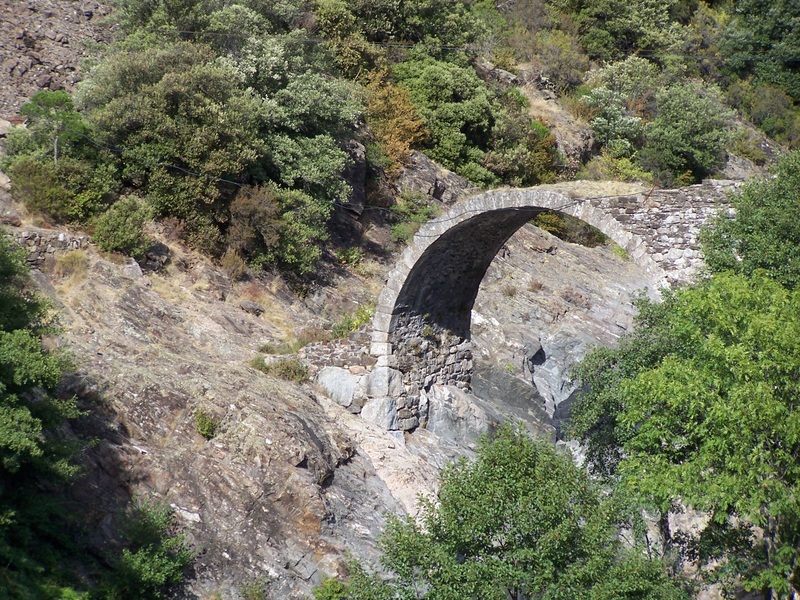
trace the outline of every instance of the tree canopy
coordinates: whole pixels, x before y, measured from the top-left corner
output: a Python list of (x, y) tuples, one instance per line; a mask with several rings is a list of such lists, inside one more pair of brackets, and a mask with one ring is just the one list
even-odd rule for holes
[(731, 197), (731, 202), (734, 214), (720, 214), (703, 235), (705, 259), (710, 269), (716, 272), (728, 270), (747, 275), (763, 270), (768, 276), (791, 288), (796, 288), (800, 282), (800, 222), (800, 151), (795, 151), (786, 157), (778, 164), (774, 178), (751, 181)]
[(569, 457), (558, 453), (548, 442), (532, 440), (524, 431), (505, 425), (491, 438), (481, 440), (475, 461), (461, 459), (443, 471), (438, 498), (422, 500), (421, 519), (392, 519), (382, 539), (382, 566), (394, 576), (386, 582), (356, 564), (349, 582), (340, 590), (338, 598), (368, 599), (421, 598), (442, 600), (528, 598), (565, 599), (577, 597), (608, 600), (689, 598), (674, 581), (669, 580), (661, 563), (648, 559), (641, 549), (624, 545), (617, 536), (623, 514)]

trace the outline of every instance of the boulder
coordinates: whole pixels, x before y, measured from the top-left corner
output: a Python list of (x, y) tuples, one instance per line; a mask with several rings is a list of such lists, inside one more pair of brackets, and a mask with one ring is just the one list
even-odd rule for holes
[(385, 430), (393, 430), (397, 429), (397, 417), (396, 402), (394, 398), (387, 397), (381, 398), (372, 398), (365, 403), (361, 411), (361, 417), (368, 422)]
[(453, 386), (433, 385), (425, 395), (428, 403), (428, 420), (426, 428), (444, 441), (466, 445), (471, 445), (482, 435), (490, 433), (504, 420), (503, 416), (488, 404), (476, 396), (463, 391)]
[(375, 367), (369, 374), (362, 378), (360, 385), (364, 393), (367, 397), (374, 398), (384, 397), (388, 396), (397, 397), (404, 393), (404, 389), (402, 373), (395, 369), (388, 367)]
[(337, 367), (326, 367), (321, 369), (317, 376), (316, 382), (325, 392), (328, 396), (342, 406), (346, 408), (351, 406), (356, 391), (359, 378), (351, 373), (348, 369)]

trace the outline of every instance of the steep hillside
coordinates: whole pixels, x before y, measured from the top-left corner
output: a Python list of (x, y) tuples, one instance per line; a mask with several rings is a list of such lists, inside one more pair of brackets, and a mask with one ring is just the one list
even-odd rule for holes
[[(428, 429), (404, 436), (371, 425), (324, 396), (312, 383), (292, 384), (263, 374), (247, 365), (261, 345), (299, 336), (306, 329), (331, 326), (314, 308), (322, 301), (329, 306), (353, 307), (352, 298), (370, 299), (385, 267), (375, 263), (368, 277), (336, 268), (330, 285), (316, 290), (302, 302), (277, 278), (235, 283), (203, 258), (170, 242), (161, 249), (167, 267), (145, 272), (132, 260), (99, 254), (94, 247), (59, 251), (58, 231), (32, 228), (27, 216), (5, 200), (3, 214), (22, 217), (19, 227), (9, 230), (18, 239), (50, 246), (53, 253), (42, 252), (38, 284), (55, 300), (64, 329), (55, 342), (73, 356), (78, 368), (66, 384), (96, 415), (74, 427), (101, 440), (84, 458), (89, 473), (73, 487), (95, 544), (105, 544), (113, 531), (110, 517), (134, 495), (166, 499), (200, 553), (189, 589), (199, 598), (219, 592), (226, 599), (255, 581), (265, 581), (268, 598), (305, 597), (322, 576), (340, 573), (346, 551), (370, 562), (377, 558), (376, 540), (386, 513), (415, 514), (417, 494), (429, 494), (436, 490), (437, 470), (453, 457), (466, 453), (479, 433), (489, 430), (503, 414), (528, 420), (532, 427), (552, 431), (548, 415), (553, 410), (531, 396), (526, 402), (510, 394), (535, 390), (511, 376), (522, 374), (524, 336), (550, 341), (558, 338), (574, 361), (586, 346), (610, 341), (629, 324), (632, 311), (628, 298), (642, 281), (634, 266), (603, 248), (587, 249), (527, 227), (509, 242), (508, 251), (494, 262), (476, 307), (475, 330), (481, 365), (496, 372), (497, 394), (486, 394), (483, 402), (467, 397), (450, 399)], [(199, 433), (196, 418), (201, 411), (218, 426), (211, 440)], [(506, 286), (531, 278), (542, 282), (542, 289), (521, 288), (512, 296)], [(564, 299), (563, 291), (568, 288), (593, 299), (583, 307)], [(492, 322), (511, 323), (532, 316), (529, 329), (493, 327)]]

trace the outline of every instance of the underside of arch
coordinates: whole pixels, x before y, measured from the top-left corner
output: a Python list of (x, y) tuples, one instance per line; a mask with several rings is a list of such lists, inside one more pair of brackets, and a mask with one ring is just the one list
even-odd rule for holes
[(490, 264), (500, 249), (513, 234), (544, 209), (531, 207), (519, 207), (495, 210), (475, 215), (450, 228), (425, 249), (406, 279), (397, 297), (392, 315), (391, 330), (393, 334), (405, 319), (415, 316), (422, 317), (428, 327), (445, 330), (463, 340), (469, 338), (471, 312), (482, 280)]

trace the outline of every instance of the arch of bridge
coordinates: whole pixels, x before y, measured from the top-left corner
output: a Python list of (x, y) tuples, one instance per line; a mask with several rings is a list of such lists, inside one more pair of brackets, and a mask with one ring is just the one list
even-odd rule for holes
[(408, 406), (411, 424), (418, 420), (420, 391), (434, 383), (447, 384), (469, 389), (472, 361), (469, 337), (471, 312), (483, 276), (497, 252), (516, 231), (542, 211), (555, 211), (576, 217), (597, 228), (626, 250), (629, 257), (647, 273), (650, 285), (661, 286), (689, 280), (702, 262), (697, 235), (707, 219), (721, 208), (727, 208), (726, 192), (730, 182), (709, 182), (680, 190), (664, 190), (612, 196), (587, 196), (546, 186), (537, 188), (493, 190), (476, 196), (451, 208), (448, 212), (423, 226), (397, 262), (378, 298), (371, 337), (371, 354), (379, 359), (377, 365), (401, 374), (403, 383), (400, 406)]

